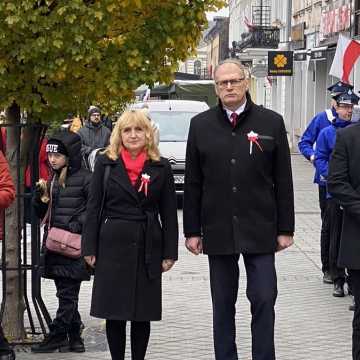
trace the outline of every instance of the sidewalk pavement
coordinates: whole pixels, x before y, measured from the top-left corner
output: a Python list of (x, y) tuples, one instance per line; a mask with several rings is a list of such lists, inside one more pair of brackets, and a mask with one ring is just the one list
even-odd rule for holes
[[(296, 216), (296, 227), (295, 246), (277, 255), (278, 288), (279, 292), (276, 307), (276, 351), (278, 360), (351, 360), (351, 323), (353, 313), (347, 309), (351, 302), (350, 297), (336, 298), (332, 297), (332, 285), (323, 284), (320, 266), (320, 217), (318, 203), (317, 187), (312, 184), (313, 170), (311, 165), (299, 155), (292, 155), (295, 186)], [(187, 252), (183, 245), (182, 226), (182, 214), (179, 210), (180, 230), (179, 261), (171, 272), (164, 274), (163, 295), (163, 321), (152, 323), (152, 331), (146, 360), (214, 360), (212, 340), (212, 314), (207, 259), (206, 255), (195, 257)], [(104, 321), (89, 317), (89, 308), (91, 296), (91, 282), (84, 282), (81, 289), (79, 309), (86, 327), (84, 333), (87, 351), (83, 354), (65, 353), (41, 354), (31, 354), (28, 348), (17, 349), (17, 360), (110, 359), (104, 331)], [(251, 360), (250, 308), (245, 294), (246, 278), (243, 265), (241, 261), (240, 286), (237, 307), (237, 343), (240, 360)], [(55, 312), (57, 305), (54, 286), (50, 280), (43, 280), (43, 297), (52, 316)], [(128, 352), (126, 359), (130, 359)]]

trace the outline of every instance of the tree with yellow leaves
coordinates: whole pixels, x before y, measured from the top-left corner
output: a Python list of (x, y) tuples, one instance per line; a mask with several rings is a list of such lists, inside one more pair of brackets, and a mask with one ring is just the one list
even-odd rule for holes
[[(26, 112), (28, 121), (50, 122), (61, 119), (69, 112), (81, 113), (93, 102), (110, 112), (132, 98), (133, 90), (143, 83), (150, 85), (157, 81), (164, 82), (170, 80), (179, 61), (183, 61), (194, 52), (206, 22), (206, 11), (215, 11), (225, 4), (225, 0), (70, 0), (0, 0), (0, 108), (7, 108), (8, 123), (20, 124), (20, 112)], [(22, 340), (25, 336), (23, 314), (24, 310), (15, 284), (20, 281), (13, 273), (14, 279), (7, 287), (7, 298), (4, 316), (4, 323), (7, 334), (13, 339)], [(16, 265), (18, 256), (16, 243), (20, 241), (15, 219), (20, 208), (9, 212), (11, 231), (8, 235), (7, 242), (11, 249), (7, 257), (9, 266)], [(17, 147), (14, 127), (8, 129), (8, 156), (14, 180), (18, 181), (16, 168), (13, 160)]]

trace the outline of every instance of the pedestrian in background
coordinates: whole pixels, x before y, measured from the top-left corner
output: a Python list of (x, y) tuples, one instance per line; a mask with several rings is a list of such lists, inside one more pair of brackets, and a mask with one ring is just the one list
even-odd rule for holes
[(355, 303), (355, 308), (353, 320), (352, 349), (352, 360), (360, 360), (360, 243), (359, 239), (360, 229), (360, 167), (360, 123), (357, 123), (344, 129), (339, 129), (337, 133), (335, 147), (330, 161), (328, 179), (327, 184), (329, 193), (338, 203), (343, 209), (343, 221), (338, 260), (338, 267), (347, 268), (351, 277), (352, 287)]
[[(11, 205), (15, 198), (15, 187), (10, 173), (8, 164), (6, 159), (1, 149), (0, 151), (0, 240), (3, 240), (4, 236), (4, 210)], [(0, 324), (0, 360), (15, 360), (15, 353), (11, 348), (3, 332), (2, 326)], [(4, 263), (3, 266), (7, 266)]]
[[(328, 175), (328, 168), (330, 159), (335, 145), (337, 130), (345, 127), (351, 124), (352, 112), (353, 106), (358, 103), (359, 98), (351, 89), (341, 94), (335, 95), (333, 98), (335, 101), (334, 107), (336, 116), (332, 121), (331, 125), (321, 130), (317, 140), (315, 154), (315, 165), (316, 171), (319, 175), (319, 185), (326, 187)], [(344, 297), (345, 269), (338, 267), (337, 262), (340, 237), (342, 226), (342, 210), (335, 200), (327, 193), (326, 200), (326, 208), (324, 217), (328, 225), (329, 235), (329, 257), (328, 261), (331, 278), (334, 284), (333, 296), (338, 297)]]
[(110, 136), (111, 132), (102, 122), (100, 109), (94, 106), (91, 106), (88, 112), (88, 119), (85, 124), (78, 132), (81, 138), (82, 143), (81, 154), (83, 158), (83, 164), (85, 168), (89, 169), (88, 160), (89, 156), (93, 150), (101, 148), (105, 148), (109, 143)]
[(90, 315), (106, 319), (106, 333), (112, 360), (123, 360), (125, 355), (126, 333), (126, 322), (131, 320), (131, 360), (144, 360), (150, 335), (150, 322), (161, 320), (161, 294), (162, 272), (169, 271), (178, 257), (178, 228), (175, 186), (170, 164), (166, 159), (161, 158), (154, 140), (154, 133), (149, 120), (141, 110), (125, 111), (115, 125), (109, 145), (104, 154), (100, 155), (96, 163), (91, 185), (90, 196), (87, 209), (87, 218), (82, 248), (85, 259), (90, 266), (95, 267), (95, 272)]
[(215, 356), (216, 360), (238, 359), (236, 344), (235, 306), (238, 293), (239, 269), (238, 261), (241, 253), (245, 265), (247, 278), (247, 288), (246, 293), (251, 305), (252, 321), (252, 360), (275, 360), (274, 331), (275, 314), (274, 310), (277, 294), (277, 280), (275, 266), (275, 252), (293, 245), (294, 219), (293, 189), (289, 148), (283, 119), (279, 114), (254, 104), (248, 92), (248, 82), (243, 64), (234, 59), (228, 59), (219, 64), (214, 71), (215, 89), (219, 99), (219, 105), (194, 117), (191, 121), (187, 145), (186, 158), (184, 200), (184, 229), (187, 249), (197, 256), (202, 252), (208, 255), (210, 274), (210, 282), (213, 307), (213, 323)]
[(46, 245), (49, 229), (55, 227), (78, 234), (82, 234), (91, 175), (87, 170), (81, 168), (81, 139), (76, 133), (62, 131), (49, 139), (46, 148), (50, 165), (53, 171), (53, 178), (48, 181), (44, 191), (44, 187), (38, 187), (33, 199), (33, 205), (37, 214), (45, 222), (43, 251), (44, 260), (42, 276), (54, 280), (57, 292), (56, 293), (59, 302), (56, 316), (50, 325), (50, 333), (42, 342), (33, 346), (31, 350), (37, 353), (46, 353), (56, 351), (64, 352), (68, 351), (81, 352), (85, 351), (84, 343), (81, 337), (81, 317), (78, 310), (79, 291), (82, 281), (91, 279), (84, 258), (71, 258), (47, 249)]
[[(315, 145), (321, 130), (331, 125), (332, 121), (336, 118), (337, 114), (334, 106), (337, 103), (332, 99), (330, 108), (315, 115), (304, 132), (298, 144), (299, 149), (303, 156), (313, 164), (315, 159)], [(319, 198), (319, 204), (321, 212), (321, 234), (320, 239), (321, 257), (323, 277), (323, 283), (332, 284), (333, 282), (330, 272), (329, 257), (330, 239), (329, 224), (326, 217), (326, 187), (320, 179), (320, 175), (315, 167), (314, 183), (318, 184)], [(354, 89), (352, 85), (339, 81), (332, 85), (327, 90), (329, 91), (332, 98), (337, 95), (342, 93), (345, 91)]]

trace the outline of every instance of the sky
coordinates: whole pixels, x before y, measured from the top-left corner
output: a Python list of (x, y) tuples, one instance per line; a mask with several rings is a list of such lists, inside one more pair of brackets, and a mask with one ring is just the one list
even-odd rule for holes
[(212, 20), (214, 16), (229, 16), (229, 8), (227, 7), (225, 8), (224, 8), (217, 12), (208, 12), (207, 14), (207, 18), (208, 20)]

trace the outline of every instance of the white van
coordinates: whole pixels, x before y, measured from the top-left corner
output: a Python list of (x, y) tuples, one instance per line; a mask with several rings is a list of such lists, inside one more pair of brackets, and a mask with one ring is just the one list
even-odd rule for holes
[(145, 102), (138, 102), (130, 106), (131, 109), (137, 109), (148, 108), (150, 117), (159, 128), (160, 140), (159, 146), (161, 155), (169, 160), (172, 166), (177, 194), (182, 197), (183, 193), (184, 183), (185, 161), (186, 145), (190, 122), (191, 118), (201, 112), (205, 111), (210, 108), (205, 102), (185, 100), (176, 100), (170, 99), (168, 100), (149, 100)]

